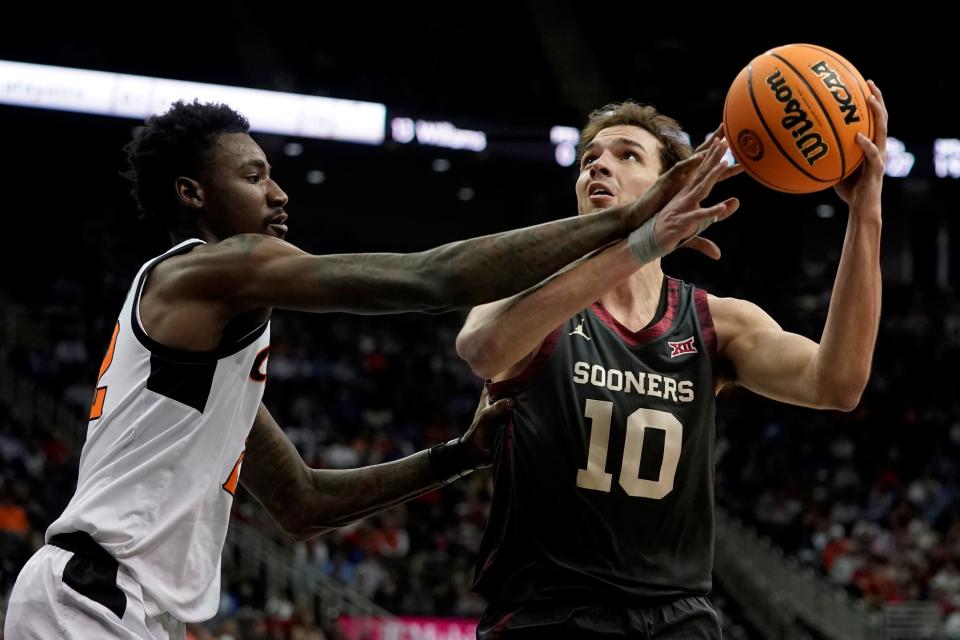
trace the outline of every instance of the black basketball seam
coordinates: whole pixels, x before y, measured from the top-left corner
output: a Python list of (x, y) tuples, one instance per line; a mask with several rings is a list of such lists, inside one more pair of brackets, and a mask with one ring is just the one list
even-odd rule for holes
[[(832, 120), (829, 116), (828, 112), (813, 87), (796, 67), (786, 59), (775, 53), (768, 54), (780, 60), (792, 70), (808, 88), (819, 106), (823, 115), (827, 120), (832, 132), (840, 154), (841, 166), (840, 176), (836, 180), (842, 179), (845, 174), (846, 163), (845, 160), (845, 152), (837, 131)], [(824, 180), (826, 183), (830, 180)]]
[[(791, 156), (781, 146), (766, 122), (760, 109), (756, 101), (752, 86), (752, 64), (748, 68), (747, 85), (751, 101), (758, 118), (773, 143), (785, 159), (804, 175), (817, 182), (828, 182), (825, 180), (819, 179), (811, 175), (793, 160)], [(777, 190), (783, 190), (777, 187), (771, 187)]]
[[(846, 69), (855, 82), (858, 89), (859, 89), (868, 113), (868, 136), (872, 141), (873, 137), (873, 131), (875, 119), (873, 112), (869, 105), (868, 101), (867, 91), (861, 83), (857, 76), (861, 75), (858, 71), (845, 63), (836, 56), (840, 55), (817, 45), (803, 44), (801, 46), (817, 50), (819, 52), (830, 56), (840, 66)], [(866, 154), (862, 154), (861, 163), (862, 161)]]

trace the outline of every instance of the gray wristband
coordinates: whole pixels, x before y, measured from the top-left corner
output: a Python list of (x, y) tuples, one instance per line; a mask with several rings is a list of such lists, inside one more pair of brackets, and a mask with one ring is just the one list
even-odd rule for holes
[(656, 239), (655, 230), (656, 222), (659, 216), (659, 212), (641, 225), (641, 226), (630, 233), (627, 239), (627, 244), (630, 251), (637, 264), (641, 266), (651, 262), (658, 258), (662, 257), (666, 253), (659, 245)]
[[(627, 241), (628, 247), (637, 264), (641, 266), (661, 257), (667, 253), (657, 244), (655, 233), (655, 224), (659, 216), (659, 212), (628, 235)], [(680, 242), (677, 246), (682, 246), (699, 235), (719, 219), (715, 216), (711, 219), (701, 221), (696, 233)]]

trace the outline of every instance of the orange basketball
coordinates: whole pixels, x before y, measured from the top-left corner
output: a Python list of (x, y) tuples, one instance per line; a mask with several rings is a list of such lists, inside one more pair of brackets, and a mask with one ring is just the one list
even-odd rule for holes
[(772, 49), (755, 58), (737, 76), (727, 94), (723, 118), (725, 136), (736, 159), (750, 175), (763, 184), (777, 190), (792, 193), (808, 193), (828, 188), (854, 171), (863, 160), (863, 152), (856, 142), (856, 134), (860, 132), (872, 139), (874, 132), (874, 115), (867, 102), (870, 92), (861, 74), (843, 57), (825, 48), (808, 44), (791, 44)]

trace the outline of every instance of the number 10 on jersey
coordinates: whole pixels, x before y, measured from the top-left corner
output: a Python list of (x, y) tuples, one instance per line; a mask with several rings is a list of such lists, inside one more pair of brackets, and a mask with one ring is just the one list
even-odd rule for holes
[[(645, 408), (640, 408), (627, 417), (623, 458), (618, 482), (628, 496), (661, 499), (672, 491), (682, 446), (683, 428), (677, 418), (668, 412)], [(586, 468), (578, 469), (576, 487), (610, 493), (613, 475), (606, 472), (606, 466), (613, 406), (613, 402), (587, 399), (584, 416), (592, 421)], [(639, 473), (645, 434), (648, 429), (658, 429), (665, 433), (663, 458), (658, 480), (639, 479)]]

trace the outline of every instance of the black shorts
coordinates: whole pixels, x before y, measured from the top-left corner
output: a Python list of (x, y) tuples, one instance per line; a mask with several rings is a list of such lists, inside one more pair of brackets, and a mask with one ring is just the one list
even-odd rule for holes
[(484, 613), (478, 627), (477, 636), (479, 640), (528, 640), (572, 638), (594, 640), (621, 638), (641, 640), (719, 640), (722, 636), (719, 618), (708, 598), (701, 596), (695, 596), (667, 601), (653, 606), (591, 605), (560, 605), (553, 603), (522, 605), (490, 605)]

